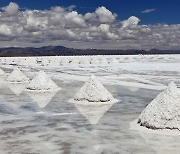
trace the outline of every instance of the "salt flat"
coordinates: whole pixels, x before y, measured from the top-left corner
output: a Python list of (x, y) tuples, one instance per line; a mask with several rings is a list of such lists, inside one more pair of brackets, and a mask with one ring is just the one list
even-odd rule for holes
[[(19, 154), (23, 153), (46, 154), (57, 154), (62, 153), (66, 154), (70, 153), (81, 154), (87, 153), (91, 154), (110, 153), (121, 153), (125, 154), (136, 153), (149, 153), (180, 154), (179, 145), (180, 136), (174, 136), (159, 134), (148, 133), (129, 129), (129, 123), (137, 119), (142, 111), (159, 93), (165, 89), (169, 82), (174, 81), (179, 87), (180, 83), (180, 55), (138, 55), (136, 56), (104, 56), (70, 57), (33, 57), (25, 58), (21, 57), (9, 58), (4, 57), (0, 58), (1, 69), (5, 72), (7, 77), (17, 66), (31, 81), (38, 72), (42, 70), (48, 74), (52, 79), (61, 89), (55, 93), (28, 94), (25, 90), (25, 86), (16, 84), (10, 85), (4, 81), (6, 77), (0, 77), (0, 153), (4, 154), (8, 153)], [(101, 106), (99, 105), (79, 105), (67, 102), (70, 98), (71, 100), (93, 73), (97, 78), (107, 89), (112, 94), (115, 99), (122, 100), (114, 104)]]

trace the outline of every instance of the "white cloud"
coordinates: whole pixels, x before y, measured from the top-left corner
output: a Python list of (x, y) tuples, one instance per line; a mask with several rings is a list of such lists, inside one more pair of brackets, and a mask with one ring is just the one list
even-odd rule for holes
[(4, 24), (2, 25), (0, 25), (0, 35), (8, 36), (12, 34), (12, 32), (9, 26), (8, 26)]
[(156, 9), (154, 8), (152, 9), (146, 9), (140, 12), (143, 13), (148, 13), (156, 11)]
[(140, 19), (134, 16), (132, 16), (128, 19), (123, 21), (122, 24), (122, 28), (130, 27), (135, 26), (137, 26), (140, 21)]
[[(82, 48), (102, 48), (117, 49), (119, 48), (126, 49), (130, 48), (141, 49), (161, 48), (166, 49), (180, 49), (179, 39), (180, 41), (180, 24), (170, 25), (165, 24), (151, 25), (143, 25), (139, 24), (140, 20), (138, 17), (132, 16), (127, 19), (128, 20), (120, 21), (116, 20), (116, 15), (104, 7), (99, 7), (93, 12), (88, 12), (84, 15), (77, 12), (78, 11), (73, 11), (74, 6), (66, 8), (58, 6), (54, 7), (49, 10), (32, 10), (18, 11), (18, 5), (14, 3), (10, 3), (7, 7), (4, 7), (4, 12), (0, 12), (0, 47), (9, 45), (30, 46), (57, 45), (65, 45), (69, 47)], [(12, 10), (9, 8), (13, 8)]]
[(109, 11), (109, 10), (102, 6), (102, 7), (97, 8), (95, 12), (98, 17), (100, 22), (103, 23), (110, 23), (114, 22), (114, 21), (116, 17), (116, 16), (112, 14), (113, 13)]
[(19, 9), (19, 8), (18, 4), (11, 2), (10, 2), (8, 6), (7, 6), (2, 9), (6, 12), (4, 13), (10, 16), (13, 16), (17, 14)]

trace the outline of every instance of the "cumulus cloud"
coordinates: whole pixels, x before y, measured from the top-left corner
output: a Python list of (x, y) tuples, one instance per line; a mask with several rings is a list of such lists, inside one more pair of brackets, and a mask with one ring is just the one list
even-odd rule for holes
[(131, 48), (136, 49), (149, 49), (153, 48), (166, 49), (179, 49), (180, 47), (179, 43), (180, 37), (180, 24), (172, 25), (161, 24), (155, 25), (141, 25), (139, 17), (132, 16), (127, 19), (122, 21), (116, 20), (117, 15), (113, 13), (105, 7), (99, 7), (93, 12), (88, 12), (85, 14), (81, 14), (74, 10), (75, 6), (71, 6), (67, 8), (61, 7), (59, 6), (53, 7), (48, 10), (29, 10), (19, 11), (19, 5), (11, 2), (9, 5), (3, 8), (4, 12), (0, 12), (0, 47), (7, 46), (33, 46), (56, 45), (64, 45), (69, 47), (80, 48), (95, 48), (118, 49), (127, 49)]
[(140, 19), (134, 16), (131, 16), (129, 19), (122, 21), (122, 28), (130, 27), (135, 26), (137, 26), (140, 21)]
[(10, 16), (13, 16), (17, 14), (19, 9), (19, 8), (18, 4), (11, 2), (10, 2), (8, 6), (4, 7), (3, 6), (3, 10), (6, 12), (4, 13)]
[(103, 7), (98, 7), (100, 8), (96, 9), (95, 13), (96, 13), (101, 23), (112, 23), (115, 19), (115, 15), (111, 14), (113, 13), (109, 11), (109, 10), (102, 6)]
[(8, 25), (2, 24), (4, 25), (0, 25), (0, 35), (8, 36), (12, 34), (12, 32), (10, 28), (11, 27), (6, 26)]

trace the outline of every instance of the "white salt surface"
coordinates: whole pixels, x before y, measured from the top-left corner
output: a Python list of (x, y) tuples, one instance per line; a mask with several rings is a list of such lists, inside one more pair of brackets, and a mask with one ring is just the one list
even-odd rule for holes
[(5, 76), (5, 72), (1, 69), (0, 70), (0, 76)]
[(17, 67), (16, 69), (14, 69), (12, 73), (7, 77), (6, 81), (8, 82), (19, 83), (28, 82), (29, 80), (29, 78), (24, 75)]
[(74, 98), (75, 101), (83, 101), (83, 100), (91, 102), (105, 102), (110, 101), (114, 99), (113, 97), (104, 87), (96, 78), (95, 76), (91, 76), (90, 78), (84, 85), (76, 95)]
[(138, 121), (139, 125), (149, 128), (154, 129), (176, 129), (180, 130), (180, 89), (178, 89), (176, 85), (172, 82), (168, 85), (168, 88), (157, 96), (144, 110), (141, 114)]
[(27, 87), (26, 89), (28, 90), (39, 91), (56, 91), (61, 89), (51, 80), (51, 79), (44, 71), (40, 71), (37, 76), (36, 75)]

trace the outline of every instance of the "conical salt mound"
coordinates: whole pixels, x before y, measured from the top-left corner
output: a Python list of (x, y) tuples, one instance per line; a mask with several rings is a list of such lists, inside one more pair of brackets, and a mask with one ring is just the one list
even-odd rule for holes
[(74, 99), (74, 100), (79, 101), (83, 101), (83, 100), (91, 102), (105, 102), (110, 101), (114, 99), (113, 97), (104, 87), (96, 78), (95, 76), (91, 76), (90, 78), (80, 90), (76, 95)]
[(153, 129), (176, 129), (180, 130), (180, 91), (174, 83), (173, 82), (169, 84), (167, 89), (158, 95), (144, 110), (141, 114), (139, 118), (138, 123), (142, 126)]
[(12, 73), (7, 77), (6, 81), (9, 82), (19, 83), (28, 82), (29, 81), (29, 77), (28, 79), (17, 67), (16, 69), (14, 69)]
[(27, 90), (31, 90), (44, 91), (48, 91), (46, 90), (50, 91), (54, 91), (59, 89), (59, 88), (51, 79), (44, 71), (40, 71), (37, 76), (36, 75), (27, 87)]

